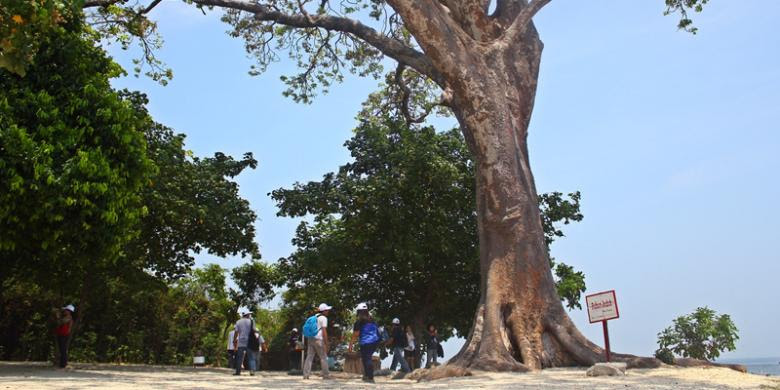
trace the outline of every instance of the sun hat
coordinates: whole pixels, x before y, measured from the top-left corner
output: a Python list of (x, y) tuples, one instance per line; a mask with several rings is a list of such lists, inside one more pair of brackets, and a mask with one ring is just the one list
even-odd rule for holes
[(400, 320), (398, 318), (394, 318), (392, 321), (392, 324), (400, 324)]
[(355, 310), (357, 311), (364, 310), (368, 310), (368, 306), (367, 304), (363, 302), (358, 304)]
[(318, 308), (318, 311), (321, 312), (325, 311), (333, 309), (332, 308), (332, 307), (325, 303), (321, 303)]
[(74, 305), (70, 304), (69, 304), (66, 306), (62, 307), (63, 310), (67, 310), (73, 313), (75, 312), (75, 308)]

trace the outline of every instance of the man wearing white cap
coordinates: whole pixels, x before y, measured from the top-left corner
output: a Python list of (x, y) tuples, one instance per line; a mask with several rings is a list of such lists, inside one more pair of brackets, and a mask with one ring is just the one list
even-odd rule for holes
[(303, 333), (308, 345), (306, 354), (307, 354), (303, 369), (303, 378), (308, 380), (315, 353), (319, 356), (322, 369), (323, 379), (330, 379), (329, 369), (327, 360), (328, 346), (328, 338), (327, 329), (328, 323), (327, 318), (332, 307), (325, 303), (321, 303), (318, 308), (318, 313), (308, 318), (303, 328)]
[(242, 364), (246, 355), (248, 365), (250, 371), (250, 375), (254, 375), (256, 359), (256, 356), (253, 350), (249, 348), (249, 336), (254, 334), (254, 323), (251, 317), (252, 312), (248, 310), (242, 310), (241, 314), (242, 318), (237, 321), (234, 328), (235, 332), (234, 337), (234, 344), (236, 348), (235, 369), (234, 375), (240, 375)]
[(72, 316), (75, 311), (75, 307), (71, 304), (70, 304), (61, 308), (60, 314), (57, 319), (57, 323), (58, 325), (55, 331), (57, 337), (57, 341), (59, 353), (59, 362), (58, 366), (64, 369), (67, 365), (68, 357), (68, 342), (70, 335), (73, 322), (73, 318)]
[(393, 359), (389, 370), (395, 370), (396, 364), (400, 364), (401, 372), (407, 373), (411, 371), (411, 370), (404, 356), (404, 349), (408, 344), (405, 333), (400, 324), (400, 320), (396, 317), (392, 321), (393, 326), (390, 340), (388, 342), (393, 350)]

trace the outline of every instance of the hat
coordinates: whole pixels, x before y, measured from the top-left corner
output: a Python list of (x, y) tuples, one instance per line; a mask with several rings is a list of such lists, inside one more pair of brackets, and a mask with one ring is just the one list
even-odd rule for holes
[(292, 331), (292, 332), (296, 332), (297, 334), (298, 330), (297, 328), (293, 328)]
[(247, 315), (252, 314), (252, 311), (247, 308), (242, 308), (238, 310), (239, 313), (242, 317)]
[(325, 303), (321, 303), (318, 308), (318, 311), (321, 312), (325, 311), (333, 309), (332, 308), (332, 307)]
[(394, 318), (392, 321), (392, 324), (400, 324), (400, 320), (398, 318)]
[(366, 303), (359, 303), (356, 308), (355, 310), (357, 311), (364, 310), (368, 310), (368, 307)]
[(62, 307), (63, 310), (67, 310), (73, 313), (75, 312), (75, 308), (72, 304), (68, 304), (67, 306)]

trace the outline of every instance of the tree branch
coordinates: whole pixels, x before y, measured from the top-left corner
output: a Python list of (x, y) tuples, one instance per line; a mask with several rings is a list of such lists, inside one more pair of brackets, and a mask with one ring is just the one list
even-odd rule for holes
[[(401, 17), (407, 30), (411, 32), (424, 51), (427, 56), (440, 72), (454, 75), (459, 72), (459, 64), (463, 63), (470, 47), (474, 44), (474, 40), (447, 11), (446, 7), (437, 0), (387, 0), (387, 2)], [(443, 89), (445, 85), (437, 80), (435, 80)]]
[(127, 0), (87, 0), (81, 8), (103, 7), (111, 5), (118, 3), (122, 3), (126, 1)]
[(418, 117), (413, 117), (410, 108), (410, 102), (412, 91), (406, 84), (406, 82), (403, 77), (406, 67), (403, 63), (399, 63), (394, 74), (394, 80), (401, 92), (400, 109), (408, 125), (422, 123), (428, 117), (435, 107), (440, 106), (447, 106), (447, 101), (443, 96), (440, 100), (428, 105), (426, 105)]
[(348, 33), (357, 37), (371, 45), (389, 57), (404, 63), (437, 82), (443, 85), (443, 79), (430, 60), (423, 54), (400, 41), (386, 36), (356, 20), (344, 17), (329, 15), (317, 15), (287, 14), (258, 3), (241, 0), (193, 0), (193, 3), (205, 6), (215, 6), (253, 13), (256, 20), (265, 21), (271, 21), (288, 26), (302, 28), (321, 28), (331, 31), (338, 31)]
[(148, 13), (159, 4), (163, 1), (161, 0), (155, 0), (146, 7), (146, 8), (139, 12), (139, 15), (144, 15)]
[(504, 33), (503, 40), (507, 42), (512, 42), (520, 38), (520, 37), (525, 31), (534, 16), (545, 6), (550, 3), (551, 0), (533, 0), (520, 10), (518, 14), (510, 26), (506, 30)]

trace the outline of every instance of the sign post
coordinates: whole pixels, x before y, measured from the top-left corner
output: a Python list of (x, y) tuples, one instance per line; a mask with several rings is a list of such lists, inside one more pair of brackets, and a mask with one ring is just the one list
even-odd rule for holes
[(610, 363), (610, 347), (607, 320), (619, 318), (619, 312), (615, 292), (614, 290), (610, 290), (586, 296), (586, 302), (588, 313), (590, 323), (602, 322), (604, 334), (606, 361)]

